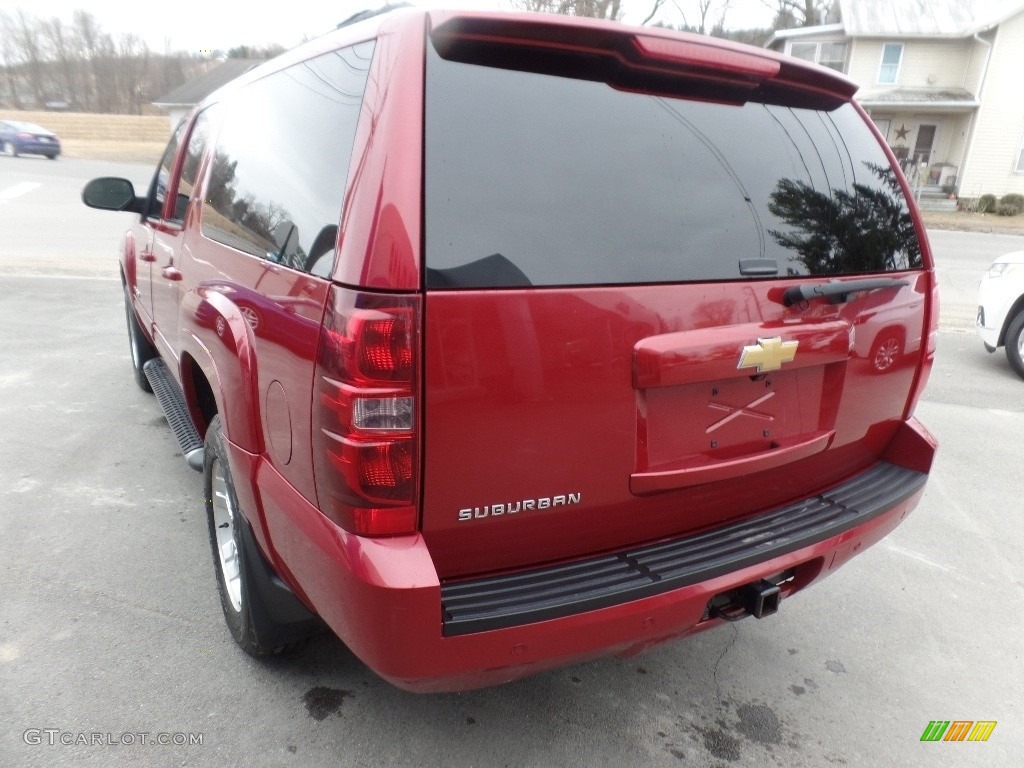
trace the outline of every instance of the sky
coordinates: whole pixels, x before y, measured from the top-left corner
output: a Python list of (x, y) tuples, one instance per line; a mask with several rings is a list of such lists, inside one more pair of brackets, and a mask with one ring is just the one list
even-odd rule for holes
[[(353, 13), (380, 6), (386, 0), (290, 0), (280, 5), (226, 0), (173, 0), (169, 2), (126, 2), (122, 0), (0, 0), (0, 9), (10, 14), (19, 8), (39, 18), (57, 17), (70, 24), (73, 10), (81, 8), (92, 12), (104, 31), (115, 35), (133, 33), (141, 37), (154, 51), (179, 50), (197, 53), (209, 50), (224, 50), (242, 44), (261, 46), (277, 43), (287, 48), (328, 31)], [(773, 15), (761, 0), (734, 0), (726, 18), (728, 27), (739, 28), (769, 25)], [(411, 0), (413, 5), (489, 9), (511, 7), (513, 0)], [(683, 19), (678, 7), (687, 10), (687, 19), (694, 24), (696, 19), (694, 0), (668, 0), (658, 18), (669, 24), (681, 24)], [(623, 0), (625, 22), (639, 24), (650, 11), (654, 0)]]

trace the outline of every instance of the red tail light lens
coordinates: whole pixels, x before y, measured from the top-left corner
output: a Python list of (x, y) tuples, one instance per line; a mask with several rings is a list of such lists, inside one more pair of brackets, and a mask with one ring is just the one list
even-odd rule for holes
[(368, 379), (382, 381), (408, 381), (411, 376), (413, 355), (412, 350), (412, 333), (410, 312), (392, 309), (392, 313), (383, 317), (361, 316), (353, 318), (353, 332), (358, 341), (357, 362), (360, 373)]
[(322, 512), (349, 531), (369, 536), (409, 534), (417, 530), (418, 465), (416, 367), (419, 345), (419, 296), (370, 294), (334, 286), (323, 324), (318, 354), (313, 409), (313, 446), (318, 498)]

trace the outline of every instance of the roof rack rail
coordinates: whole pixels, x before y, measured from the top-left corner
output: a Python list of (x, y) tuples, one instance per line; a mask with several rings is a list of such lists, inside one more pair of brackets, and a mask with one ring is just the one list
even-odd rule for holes
[(402, 8), (414, 7), (411, 3), (405, 2), (399, 2), (395, 3), (389, 3), (376, 9), (369, 9), (362, 11), (356, 13), (337, 24), (336, 29), (342, 28), (358, 22)]

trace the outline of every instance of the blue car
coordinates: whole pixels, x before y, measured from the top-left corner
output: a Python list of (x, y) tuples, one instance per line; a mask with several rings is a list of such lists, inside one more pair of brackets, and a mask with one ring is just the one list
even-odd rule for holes
[(50, 159), (56, 159), (61, 152), (61, 147), (59, 139), (53, 132), (32, 123), (17, 121), (0, 121), (0, 151), (10, 157), (16, 157), (23, 154), (39, 154), (44, 155)]

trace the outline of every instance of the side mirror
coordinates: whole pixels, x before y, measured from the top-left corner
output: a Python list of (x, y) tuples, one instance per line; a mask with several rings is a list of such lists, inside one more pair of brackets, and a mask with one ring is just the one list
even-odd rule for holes
[(88, 182), (82, 190), (82, 200), (85, 205), (102, 210), (127, 211), (142, 213), (145, 206), (145, 200), (136, 196), (132, 183), (128, 179), (113, 177), (101, 177)]

